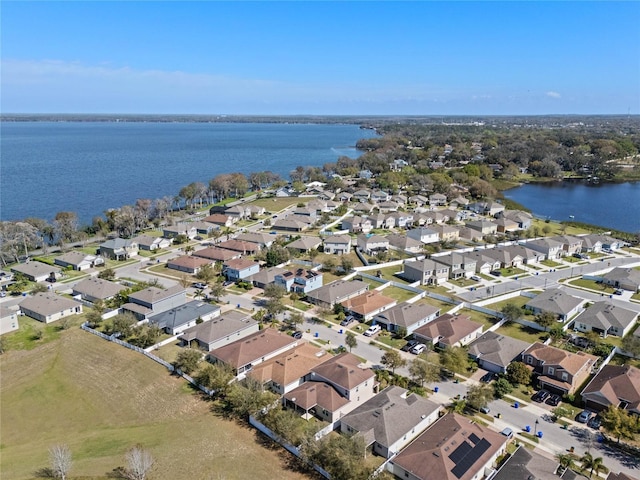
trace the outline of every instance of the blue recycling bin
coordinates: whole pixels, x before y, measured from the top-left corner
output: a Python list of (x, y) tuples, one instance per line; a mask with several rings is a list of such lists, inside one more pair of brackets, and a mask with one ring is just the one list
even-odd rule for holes
[(537, 433), (537, 437), (540, 438), (544, 437), (543, 436), (543, 432), (542, 431), (538, 431)]
[(438, 393), (439, 389), (440, 388), (436, 386), (435, 388), (434, 386), (434, 392), (437, 393)]
[(519, 402), (514, 402), (514, 408), (517, 408), (515, 409), (519, 408)]
[(315, 332), (314, 335), (315, 338), (318, 338), (319, 337), (319, 333), (317, 332)]
[(525, 428), (525, 430), (528, 434), (531, 430), (531, 429), (530, 425), (526, 425)]
[(340, 329), (339, 332), (339, 334), (343, 334), (343, 329)]

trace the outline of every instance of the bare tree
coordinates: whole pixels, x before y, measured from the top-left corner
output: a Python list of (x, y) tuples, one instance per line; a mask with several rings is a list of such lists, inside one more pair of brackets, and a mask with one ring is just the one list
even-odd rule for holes
[(127, 452), (125, 458), (127, 462), (126, 477), (130, 480), (145, 480), (152, 468), (155, 462), (153, 457), (150, 452), (145, 449), (140, 445), (136, 445)]
[(53, 446), (49, 450), (49, 454), (51, 466), (51, 472), (54, 478), (66, 480), (68, 473), (71, 468), (72, 464), (71, 452), (67, 445), (63, 444)]

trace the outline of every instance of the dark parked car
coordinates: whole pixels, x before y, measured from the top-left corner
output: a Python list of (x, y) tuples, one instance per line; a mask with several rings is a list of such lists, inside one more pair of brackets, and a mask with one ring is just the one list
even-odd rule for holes
[(494, 374), (490, 372), (482, 376), (480, 380), (485, 383), (490, 383), (494, 378)]
[(419, 343), (417, 340), (411, 339), (413, 340), (409, 340), (406, 345), (405, 345), (400, 349), (403, 351), (410, 351), (411, 349), (412, 348)]
[(354, 320), (355, 322), (355, 317), (351, 315), (350, 315), (345, 318), (345, 319), (341, 321), (340, 325), (343, 326), (347, 326), (353, 322)]
[(556, 406), (560, 403), (562, 398), (560, 395), (554, 394), (548, 398), (547, 402), (549, 405)]
[(303, 332), (301, 331), (296, 331), (292, 333), (292, 337), (296, 339), (301, 339), (303, 335)]
[(540, 390), (535, 394), (533, 395), (532, 399), (537, 402), (541, 403), (545, 401), (550, 395), (549, 391), (544, 390)]
[(587, 425), (592, 428), (598, 430), (600, 427), (602, 422), (602, 418), (598, 415), (592, 417), (588, 420)]

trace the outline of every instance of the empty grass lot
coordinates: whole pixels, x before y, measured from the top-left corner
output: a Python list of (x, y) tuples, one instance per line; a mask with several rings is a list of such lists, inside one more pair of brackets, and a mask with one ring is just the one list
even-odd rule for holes
[(298, 479), (309, 478), (287, 468), (290, 457), (280, 448), (271, 449), (264, 446), (262, 437), (253, 429), (222, 418), (212, 412), (212, 403), (201, 399), (184, 380), (169, 375), (165, 368), (140, 355), (75, 328), (61, 333), (60, 338), (30, 350), (10, 351), (0, 357), (0, 370), (2, 381), (0, 388), (0, 427), (2, 431), (0, 470), (4, 479), (20, 480), (34, 478), (34, 471), (48, 466), (48, 447), (60, 443), (67, 443), (73, 455), (71, 478), (103, 480), (116, 467), (124, 465), (123, 455), (130, 446), (140, 442), (157, 459), (152, 478), (156, 480), (225, 478), (230, 479), (263, 478)]

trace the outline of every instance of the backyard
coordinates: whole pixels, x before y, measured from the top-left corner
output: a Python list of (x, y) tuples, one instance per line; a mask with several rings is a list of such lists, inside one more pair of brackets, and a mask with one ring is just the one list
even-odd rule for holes
[(265, 447), (264, 440), (256, 431), (212, 413), (212, 403), (204, 400), (182, 379), (169, 375), (165, 368), (139, 354), (75, 328), (60, 333), (60, 337), (29, 350), (11, 350), (0, 357), (0, 371), (2, 378), (0, 421), (3, 439), (0, 466), (3, 478), (19, 479), (33, 479), (37, 470), (48, 466), (48, 449), (55, 444), (66, 443), (73, 454), (72, 478), (108, 479), (115, 468), (124, 465), (124, 455), (128, 448), (140, 442), (156, 459), (153, 479), (198, 478), (217, 478), (222, 471), (228, 479), (259, 478), (303, 479), (307, 477), (288, 468), (290, 457), (284, 450)]

